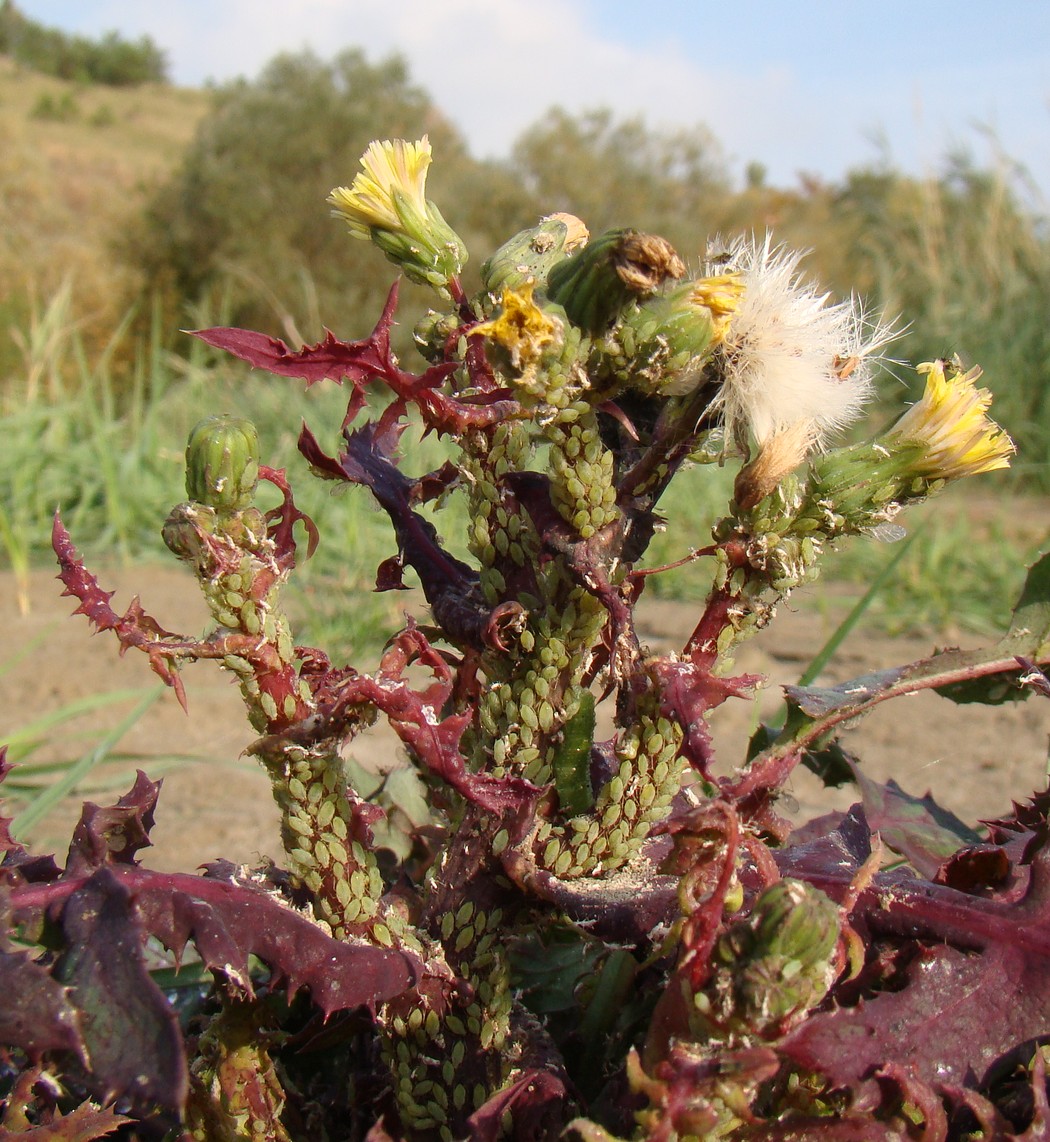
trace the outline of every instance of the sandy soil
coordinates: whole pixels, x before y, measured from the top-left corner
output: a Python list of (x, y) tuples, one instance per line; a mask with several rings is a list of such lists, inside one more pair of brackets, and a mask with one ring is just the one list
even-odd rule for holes
[[(219, 856), (242, 862), (278, 852), (277, 821), (266, 778), (249, 759), (238, 756), (251, 736), (229, 677), (208, 663), (186, 671), (189, 717), (168, 691), (116, 747), (132, 757), (114, 761), (93, 775), (83, 795), (97, 801), (128, 788), (136, 765), (165, 780), (147, 864), (159, 869), (188, 869)], [(969, 822), (997, 815), (1045, 784), (1050, 703), (1036, 699), (1005, 707), (956, 706), (931, 693), (883, 704), (843, 737), (874, 778), (892, 777), (915, 795), (930, 790), (939, 801)], [(115, 640), (108, 636), (91, 637), (84, 618), (68, 619), (73, 605), (47, 571), (32, 577), (29, 615), (19, 615), (11, 580), (1, 581), (0, 622), (7, 638), (0, 662), (0, 738), (80, 698), (124, 688), (142, 690), (155, 684), (142, 655), (118, 656)], [(824, 616), (785, 606), (774, 624), (740, 650), (738, 668), (768, 677), (759, 705), (764, 714), (778, 707), (781, 684), (793, 682), (834, 628), (834, 606)], [(113, 604), (122, 611), (135, 591), (148, 610), (170, 629), (204, 630), (207, 615), (190, 578), (182, 569), (150, 566), (105, 572), (100, 581), (117, 592)], [(935, 648), (931, 640), (854, 633), (819, 681), (833, 683), (925, 656)], [(49, 738), (34, 760), (76, 757), (131, 709), (135, 699), (80, 717)], [(673, 649), (697, 621), (694, 607), (654, 601), (639, 608), (641, 637), (654, 649)], [(756, 719), (752, 704), (735, 700), (714, 713), (713, 726), (721, 760), (729, 766), (739, 758)], [(853, 803), (851, 790), (824, 790), (809, 773), (800, 773), (788, 789), (800, 820)], [(69, 799), (34, 829), (33, 846), (36, 851), (64, 850), (80, 799)], [(399, 745), (391, 733), (378, 727), (355, 743), (355, 755), (361, 763), (388, 767), (399, 762)], [(193, 760), (166, 769), (150, 759), (172, 754), (191, 755)]]

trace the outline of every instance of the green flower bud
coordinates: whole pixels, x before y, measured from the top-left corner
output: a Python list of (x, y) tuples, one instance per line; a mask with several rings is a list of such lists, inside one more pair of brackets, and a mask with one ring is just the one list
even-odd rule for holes
[(430, 310), (416, 325), (413, 331), (413, 339), (421, 355), (429, 362), (433, 363), (444, 360), (446, 344), (449, 338), (460, 325), (458, 318), (452, 315)]
[(182, 503), (173, 508), (162, 528), (162, 537), (165, 544), (174, 555), (191, 563), (195, 562), (205, 550), (206, 540), (201, 537), (214, 534), (216, 527), (215, 513), (213, 509), (202, 504), (192, 503)]
[(842, 927), (837, 906), (821, 891), (798, 880), (782, 880), (764, 891), (757, 900), (748, 919), (729, 928), (716, 945), (716, 957), (731, 973), (734, 1021), (757, 1028), (778, 1027), (822, 1001), (838, 971), (837, 948)]
[(689, 391), (699, 380), (703, 365), (721, 339), (719, 323), (696, 289), (696, 283), (688, 283), (664, 294), (649, 298), (625, 310), (619, 323), (599, 349), (599, 370), (605, 364), (617, 378), (646, 394), (675, 395)]
[(190, 500), (223, 511), (245, 510), (251, 504), (258, 481), (259, 463), (259, 443), (255, 426), (246, 419), (229, 416), (213, 416), (200, 421), (191, 432), (186, 450), (186, 487)]
[(552, 268), (546, 281), (549, 299), (563, 306), (571, 323), (590, 332), (602, 332), (631, 301), (650, 296), (668, 279), (681, 278), (685, 271), (684, 264), (670, 244), (663, 238), (629, 229), (607, 231), (577, 253), (563, 259)]
[(481, 277), (484, 290), (497, 295), (505, 289), (518, 290), (527, 285), (544, 282), (553, 266), (565, 257), (587, 243), (589, 235), (584, 223), (573, 215), (558, 213), (545, 218), (536, 226), (518, 233), (492, 254), (482, 267)]

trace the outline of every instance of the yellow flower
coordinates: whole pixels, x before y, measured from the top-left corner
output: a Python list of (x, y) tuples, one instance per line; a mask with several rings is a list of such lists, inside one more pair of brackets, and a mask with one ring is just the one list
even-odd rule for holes
[(921, 457), (913, 463), (916, 474), (935, 479), (952, 479), (1008, 467), (1015, 447), (1009, 436), (985, 414), (993, 398), (987, 389), (978, 389), (975, 384), (983, 371), (977, 366), (963, 374), (957, 360), (953, 362), (938, 361), (918, 365), (917, 371), (926, 375), (926, 387), (922, 398), (906, 412), (887, 434), (890, 439), (918, 444), (922, 447)]
[(425, 198), (426, 173), (432, 157), (429, 139), (425, 136), (414, 144), (400, 139), (371, 142), (361, 160), (362, 169), (349, 187), (337, 187), (326, 199), (334, 208), (333, 213), (346, 222), (353, 236), (370, 240), (412, 280), (429, 285), (448, 297), (448, 281), (460, 273), (467, 258), (467, 252), (460, 238), (447, 224), (436, 207)]
[(712, 344), (716, 344), (724, 340), (730, 321), (740, 306), (746, 287), (741, 274), (733, 272), (699, 279), (693, 285), (690, 296), (691, 301), (708, 309), (711, 313), (713, 328)]
[(336, 214), (345, 220), (354, 236), (369, 240), (373, 228), (395, 231), (403, 230), (403, 213), (406, 208), (421, 218), (426, 212), (425, 186), (427, 169), (432, 161), (432, 152), (428, 137), (424, 136), (419, 142), (411, 143), (401, 139), (372, 141), (361, 160), (362, 170), (355, 178), (351, 187), (338, 187), (327, 196)]
[(523, 371), (538, 359), (544, 349), (556, 340), (559, 330), (556, 320), (544, 312), (533, 300), (534, 285), (528, 282), (518, 290), (507, 288), (503, 289), (500, 314), (489, 321), (474, 327), (470, 334), (484, 336), (502, 346), (516, 369)]

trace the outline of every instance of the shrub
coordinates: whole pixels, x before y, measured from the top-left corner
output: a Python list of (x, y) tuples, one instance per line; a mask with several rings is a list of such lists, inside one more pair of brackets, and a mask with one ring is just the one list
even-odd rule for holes
[(32, 108), (30, 114), (32, 118), (45, 121), (66, 122), (73, 122), (79, 117), (80, 113), (75, 97), (72, 92), (66, 91), (56, 97), (49, 93), (45, 93), (41, 95)]
[(166, 82), (167, 66), (163, 53), (151, 39), (145, 36), (136, 41), (128, 41), (115, 32), (107, 32), (98, 40), (66, 34), (57, 29), (47, 27), (26, 17), (11, 0), (0, 2), (0, 52), (35, 70), (64, 80), (120, 86), (130, 86), (150, 82)]
[(318, 206), (331, 187), (345, 180), (377, 126), (394, 135), (427, 131), (465, 186), (470, 178), (471, 194), (455, 196), (467, 205), (456, 221), (470, 238), (481, 226), (520, 225), (521, 196), (510, 179), (467, 158), (461, 139), (420, 89), (410, 83), (405, 63), (397, 57), (372, 65), (360, 51), (350, 50), (325, 63), (309, 53), (275, 58), (255, 81), (240, 80), (217, 90), (213, 113), (204, 120), (177, 175), (159, 193), (149, 210), (146, 227), (127, 255), (144, 269), (151, 286), (166, 288), (177, 301), (197, 301), (210, 290), (224, 285), (233, 319), (279, 328), (283, 319), (297, 336), (299, 325), (314, 336), (321, 334), (320, 312), (347, 314), (350, 321), (382, 304), (386, 286), (377, 268), (354, 258)]

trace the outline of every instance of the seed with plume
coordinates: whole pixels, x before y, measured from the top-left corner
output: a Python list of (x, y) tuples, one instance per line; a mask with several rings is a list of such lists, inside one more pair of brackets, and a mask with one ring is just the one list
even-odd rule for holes
[(752, 442), (760, 448), (789, 429), (795, 441), (807, 440), (807, 447), (823, 447), (832, 435), (857, 419), (872, 391), (872, 366), (880, 350), (894, 335), (893, 325), (869, 319), (856, 299), (832, 304), (827, 293), (820, 293), (797, 273), (801, 254), (773, 246), (768, 235), (760, 245), (754, 239), (735, 242), (717, 268), (737, 273), (744, 290), (725, 332), (720, 357), (722, 384), (714, 406), (725, 423), (727, 442), (747, 454)]

